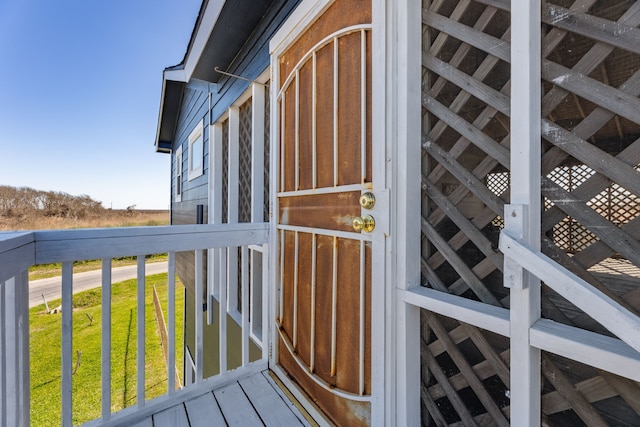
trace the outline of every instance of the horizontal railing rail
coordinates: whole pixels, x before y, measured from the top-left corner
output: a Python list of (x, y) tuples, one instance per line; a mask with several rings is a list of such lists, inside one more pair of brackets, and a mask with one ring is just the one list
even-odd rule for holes
[(513, 259), (525, 269), (537, 277), (548, 286), (598, 322), (635, 350), (640, 352), (640, 318), (621, 304), (602, 292), (540, 252), (529, 247), (503, 229), (500, 236), (499, 249), (509, 258)]
[[(203, 306), (207, 307), (209, 323), (216, 320), (213, 314), (213, 302), (218, 304), (219, 351), (220, 375), (229, 372), (227, 332), (227, 316), (236, 320), (241, 331), (239, 348), (240, 368), (255, 365), (255, 369), (265, 369), (268, 353), (260, 338), (266, 336), (264, 316), (267, 310), (260, 295), (266, 295), (266, 273), (261, 269), (269, 263), (261, 261), (267, 256), (268, 224), (222, 224), (75, 230), (38, 231), (0, 234), (0, 426), (29, 426), (29, 345), (28, 268), (36, 264), (62, 263), (62, 426), (72, 426), (72, 395), (73, 265), (75, 261), (102, 259), (102, 306), (101, 369), (102, 395), (101, 417), (90, 423), (96, 425), (117, 425), (140, 416), (141, 410), (148, 411), (152, 406), (145, 396), (145, 256), (168, 252), (168, 338), (167, 393), (154, 401), (175, 399), (186, 393), (186, 389), (206, 387), (208, 380), (204, 378), (203, 329)], [(111, 308), (112, 286), (111, 273), (112, 259), (126, 256), (137, 256), (137, 319), (136, 404), (115, 414), (111, 413)], [(194, 296), (202, 295), (206, 300), (195, 297), (195, 355), (195, 384), (179, 391), (175, 390), (176, 305), (175, 300), (176, 272), (176, 256), (177, 252), (192, 252), (194, 256)], [(252, 362), (249, 356), (250, 340), (262, 350), (262, 357)], [(203, 277), (205, 250), (217, 261), (206, 264), (212, 269), (208, 278)], [(236, 264), (224, 262), (234, 254)]]

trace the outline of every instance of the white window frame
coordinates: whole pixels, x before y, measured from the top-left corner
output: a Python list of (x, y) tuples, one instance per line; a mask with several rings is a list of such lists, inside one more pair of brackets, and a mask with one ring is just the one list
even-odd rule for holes
[(176, 150), (175, 157), (175, 176), (174, 199), (177, 203), (181, 201), (183, 182), (182, 183), (183, 175), (182, 169), (183, 153), (182, 145)]
[[(200, 120), (196, 126), (189, 135), (188, 140), (188, 180), (190, 181), (198, 177), (203, 175), (204, 171), (204, 127), (203, 120)], [(194, 167), (194, 159), (200, 158), (199, 165)], [(193, 147), (200, 141), (200, 149), (196, 151)]]

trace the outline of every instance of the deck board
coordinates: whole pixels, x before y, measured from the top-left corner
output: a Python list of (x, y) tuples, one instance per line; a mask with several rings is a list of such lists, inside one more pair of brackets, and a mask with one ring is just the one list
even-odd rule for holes
[(132, 425), (131, 427), (153, 427), (153, 423), (151, 417), (147, 418), (146, 418)]
[(153, 421), (154, 427), (164, 427), (189, 426), (189, 420), (185, 409), (184, 404), (179, 404), (153, 415)]
[(265, 425), (270, 426), (297, 426), (302, 425), (300, 421), (288, 407), (279, 395), (275, 391), (273, 387), (263, 375), (254, 375), (239, 381), (240, 385), (247, 396), (262, 419)]
[(212, 392), (210, 392), (191, 400), (185, 402), (190, 424), (190, 427), (213, 426), (225, 426), (226, 424), (224, 417)]
[(229, 426), (265, 426), (256, 412), (253, 406), (243, 391), (239, 384), (236, 382), (214, 391), (214, 394)]
[(266, 426), (270, 427), (287, 426), (309, 426), (309, 423), (287, 396), (270, 377), (268, 371), (253, 374), (214, 390), (205, 390), (200, 394), (183, 402), (179, 401), (173, 404), (169, 402), (162, 409), (151, 415), (136, 422), (132, 427), (173, 427), (234, 426)]

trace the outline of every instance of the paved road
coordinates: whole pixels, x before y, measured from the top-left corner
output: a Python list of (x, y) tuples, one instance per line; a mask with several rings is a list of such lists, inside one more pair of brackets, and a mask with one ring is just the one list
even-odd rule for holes
[[(61, 298), (61, 276), (50, 278), (30, 281), (29, 286), (29, 308), (33, 307), (43, 303), (42, 295), (43, 293), (48, 302)], [(92, 271), (74, 274), (73, 279), (73, 292), (75, 293), (101, 286), (101, 270)], [(112, 268), (112, 283), (115, 283), (135, 278), (137, 277), (137, 265)], [(166, 272), (168, 267), (168, 262), (156, 262), (146, 264), (146, 274), (149, 275)]]

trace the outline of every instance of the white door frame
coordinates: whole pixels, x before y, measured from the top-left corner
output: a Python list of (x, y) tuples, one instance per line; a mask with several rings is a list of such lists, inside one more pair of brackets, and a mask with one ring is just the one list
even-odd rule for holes
[[(373, 243), (381, 257), (377, 260), (372, 259), (372, 325), (372, 375), (371, 420), (373, 425), (395, 425), (393, 412), (395, 396), (392, 384), (395, 368), (392, 364), (394, 359), (395, 345), (391, 337), (395, 336), (394, 325), (393, 283), (389, 268), (393, 264), (390, 223), (389, 190), (391, 171), (390, 155), (394, 140), (387, 130), (390, 108), (386, 101), (390, 83), (387, 77), (390, 71), (386, 55), (389, 38), (393, 37), (387, 30), (387, 16), (396, 6), (387, 6), (385, 0), (372, 0), (372, 118), (372, 173), (378, 206), (388, 206), (375, 210), (376, 229), (372, 234)], [(275, 99), (279, 85), (279, 65), (276, 58), (332, 4), (335, 0), (303, 0), (270, 41), (271, 66), (271, 83), (270, 87), (271, 105), (271, 163), (270, 179), (272, 183), (270, 198), (271, 221), (270, 238), (270, 298), (269, 331), (270, 367), (278, 374), (284, 373), (275, 363), (278, 359), (277, 348), (278, 333), (273, 324), (277, 301), (278, 275), (279, 270), (277, 244), (278, 205), (276, 184), (278, 180), (279, 164), (278, 147), (280, 122), (274, 119), (279, 116)], [(303, 404), (306, 399), (284, 375), (279, 375), (285, 384)], [(311, 405), (304, 405), (318, 422), (325, 417)], [(376, 120), (380, 117), (386, 120)]]
[[(387, 16), (384, 39), (389, 48), (384, 59), (386, 66), (385, 74), (381, 78), (386, 88), (385, 100), (381, 103), (387, 107), (385, 112), (386, 132), (373, 132), (386, 135), (388, 187), (392, 188), (391, 207), (391, 249), (387, 259), (389, 264), (387, 270), (387, 310), (389, 320), (386, 333), (387, 383), (385, 402), (386, 410), (385, 425), (421, 426), (420, 399), (421, 375), (420, 356), (420, 307), (405, 301), (405, 292), (420, 287), (421, 219), (422, 198), (421, 193), (421, 150), (422, 120), (421, 91), (422, 53), (422, 1), (389, 2), (385, 10), (378, 10), (378, 14)], [(381, 9), (385, 7), (385, 2), (374, 1), (374, 5)]]

